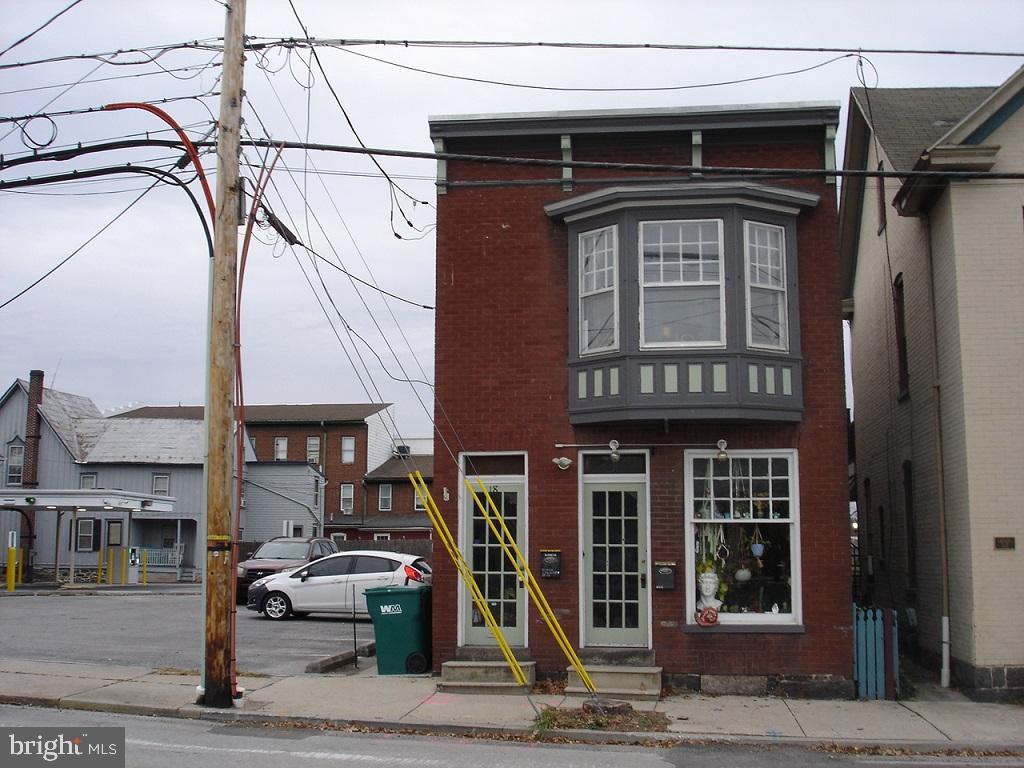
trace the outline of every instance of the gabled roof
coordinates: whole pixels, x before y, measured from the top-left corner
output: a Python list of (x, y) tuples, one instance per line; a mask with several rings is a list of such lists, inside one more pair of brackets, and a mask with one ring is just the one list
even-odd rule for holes
[[(1000, 86), (896, 89), (851, 89), (847, 121), (844, 169), (867, 170), (866, 163), (872, 136), (878, 140), (882, 153), (897, 172), (930, 169), (931, 156), (968, 149), (964, 160), (978, 164), (977, 169), (985, 169), (996, 148), (977, 147), (1011, 115), (1024, 105), (1024, 67), (1021, 67)], [(840, 250), (843, 297), (850, 297), (853, 290), (865, 186), (864, 178), (847, 178), (842, 185), (840, 208)], [(940, 188), (942, 183), (929, 180), (920, 184), (912, 177), (892, 186), (902, 213), (913, 213), (904, 201), (913, 186), (926, 193)], [(983, 148), (988, 156), (978, 158)], [(962, 164), (959, 169), (972, 169)]]
[[(390, 403), (370, 403), (366, 404), (307, 404), (285, 405), (246, 405), (245, 410), (246, 424), (275, 423), (318, 423), (322, 421), (330, 423), (351, 423), (360, 422), (390, 406)], [(145, 406), (121, 412), (110, 418), (119, 419), (147, 418), (152, 419), (181, 419), (202, 420), (204, 416), (204, 406), (182, 406)]]
[(993, 87), (945, 87), (935, 88), (851, 89), (851, 114), (854, 101), (867, 125), (873, 125), (879, 142), (895, 170), (911, 170), (924, 151), (958, 124), (997, 89)]
[(205, 427), (202, 421), (183, 419), (120, 419), (99, 418), (81, 420), (76, 425), (79, 441), (84, 450), (83, 460), (90, 464), (171, 464), (198, 465), (203, 463), (206, 451)]
[(428, 480), (432, 480), (434, 459), (433, 455), (410, 455), (405, 457), (392, 457), (366, 475), (366, 480), (372, 482), (382, 482), (407, 480), (409, 473), (419, 471)]

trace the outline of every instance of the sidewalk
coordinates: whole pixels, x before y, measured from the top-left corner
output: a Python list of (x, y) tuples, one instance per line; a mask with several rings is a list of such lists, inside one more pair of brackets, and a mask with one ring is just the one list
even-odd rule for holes
[[(194, 705), (198, 676), (137, 667), (0, 659), (0, 703), (201, 719), (328, 723), (334, 725), (407, 730), (439, 734), (510, 733), (530, 734), (535, 714), (525, 695), (465, 695), (435, 692), (435, 680), (429, 676), (377, 676), (373, 659), (359, 659), (360, 669), (344, 674), (306, 675), (286, 677), (241, 677), (238, 684), (246, 690), (240, 706), (228, 711)], [(668, 734), (619, 734), (597, 731), (547, 732), (595, 742), (633, 740), (682, 741), (704, 739), (758, 743), (830, 743), (861, 747), (877, 745), (927, 751), (957, 749), (1024, 752), (1024, 706), (980, 703), (948, 696), (946, 700), (893, 702), (795, 700), (690, 694), (667, 697), (658, 702), (636, 702), (634, 708), (661, 711), (672, 721)], [(537, 707), (579, 707), (582, 699), (545, 694), (531, 696)]]

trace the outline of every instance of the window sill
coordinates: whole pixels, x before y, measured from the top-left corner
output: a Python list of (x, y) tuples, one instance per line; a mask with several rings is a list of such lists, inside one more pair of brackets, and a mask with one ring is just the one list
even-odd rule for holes
[(735, 624), (717, 625), (710, 627), (705, 627), (695, 624), (688, 624), (683, 627), (683, 633), (694, 634), (802, 634), (806, 631), (803, 624)]

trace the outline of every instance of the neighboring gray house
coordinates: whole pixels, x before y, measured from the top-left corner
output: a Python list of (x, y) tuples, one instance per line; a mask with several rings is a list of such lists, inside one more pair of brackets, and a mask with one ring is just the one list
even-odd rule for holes
[[(17, 380), (0, 399), (0, 445), (4, 469), (0, 484), (0, 530), (5, 546), (9, 531), (20, 530), (21, 546), (31, 546), (33, 567), (52, 576), (55, 565), (64, 572), (94, 573), (101, 555), (114, 549), (116, 568), (130, 546), (144, 550), (150, 575), (189, 580), (201, 575), (205, 519), (203, 510), (205, 438), (204, 421), (189, 419), (105, 418), (88, 398), (43, 388), (43, 372), (33, 370), (30, 381)], [(246, 441), (246, 490), (241, 520), (244, 538), (279, 536), (283, 530), (317, 536), (323, 531), (322, 475), (316, 468), (301, 462), (260, 466)]]
[(943, 677), (980, 700), (1024, 697), (1024, 516), (1019, 508), (1024, 489), (1015, 440), (1024, 432), (1024, 303), (1024, 231), (1021, 224), (1024, 181), (997, 176), (1024, 170), (1024, 68), (998, 88), (855, 89), (851, 92), (844, 166), (849, 170), (978, 172), (982, 178), (850, 178), (842, 185), (840, 239), (846, 312), (851, 324), (859, 535), (865, 598), (899, 609), (903, 647), (944, 672)]

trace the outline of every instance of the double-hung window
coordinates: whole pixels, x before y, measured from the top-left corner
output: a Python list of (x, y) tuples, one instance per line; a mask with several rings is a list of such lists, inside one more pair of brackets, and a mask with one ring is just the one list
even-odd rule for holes
[(307, 462), (314, 465), (318, 465), (320, 462), (320, 437), (316, 436), (309, 436), (306, 440), (306, 448)]
[(649, 221), (640, 223), (640, 278), (641, 348), (656, 348), (700, 346), (723, 346), (725, 337), (725, 309), (722, 261), (723, 224), (720, 219), (707, 220)]
[(341, 484), (340, 489), (340, 509), (342, 514), (347, 515), (352, 515), (354, 511), (354, 484)]
[(341, 462), (347, 464), (355, 463), (355, 458), (356, 438), (353, 436), (343, 436), (341, 439)]
[(586, 354), (618, 350), (618, 301), (616, 277), (617, 267), (617, 227), (612, 226), (579, 234), (579, 280), (580, 354)]
[(286, 461), (288, 452), (288, 437), (274, 437), (274, 461)]
[(12, 444), (8, 446), (7, 456), (6, 486), (21, 486), (23, 481), (24, 453), (24, 446)]
[[(797, 451), (789, 449), (772, 450), (728, 451), (728, 458), (719, 458), (717, 451), (695, 450), (685, 451), (687, 558), (687, 622), (694, 625), (698, 608), (705, 607), (702, 598), (717, 610), (720, 624), (799, 624), (801, 620)], [(702, 591), (715, 593), (703, 598)], [(702, 574), (714, 573), (710, 580)]]
[(166, 474), (154, 474), (152, 477), (152, 491), (153, 495), (158, 495), (165, 496), (169, 495), (169, 483), (170, 477)]
[(378, 492), (378, 511), (391, 511), (392, 507), (392, 484), (380, 484)]
[(788, 345), (787, 300), (784, 229), (778, 226), (750, 221), (745, 221), (745, 243), (747, 279), (747, 319), (748, 345), (753, 348), (787, 351)]

